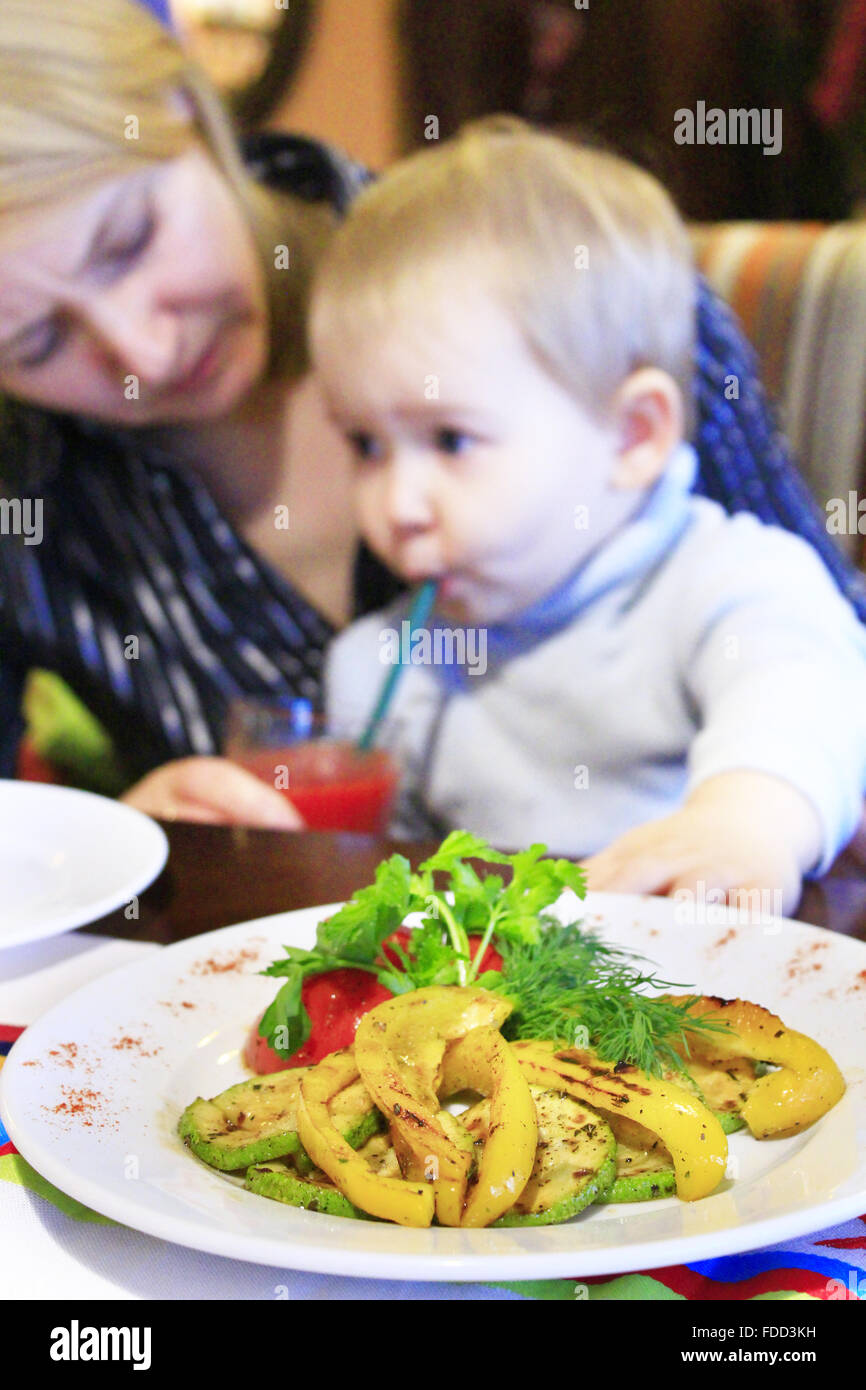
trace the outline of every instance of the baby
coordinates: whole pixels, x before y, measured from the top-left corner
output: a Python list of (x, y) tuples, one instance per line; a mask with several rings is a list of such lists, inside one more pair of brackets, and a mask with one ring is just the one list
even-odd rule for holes
[(866, 635), (814, 551), (800, 538), (692, 494), (697, 458), (688, 443), (696, 284), (687, 234), (669, 198), (653, 178), (615, 157), (536, 132), (515, 120), (492, 118), (400, 163), (361, 195), (325, 256), (311, 308), (311, 349), (333, 415), (354, 450), (356, 503), (361, 530), (371, 549), (410, 586), (435, 579), (438, 598), (424, 635), (408, 631), (411, 594), (342, 632), (329, 651), (326, 684), (329, 718), (343, 731), (357, 735), (371, 711), (391, 660), (406, 664), (381, 734), (407, 769), (394, 833), (433, 837), (460, 825), (507, 849), (542, 839), (555, 853), (584, 858), (591, 888), (643, 892), (774, 893), (774, 911), (795, 906), (803, 877), (824, 872), (858, 826), (866, 777)]

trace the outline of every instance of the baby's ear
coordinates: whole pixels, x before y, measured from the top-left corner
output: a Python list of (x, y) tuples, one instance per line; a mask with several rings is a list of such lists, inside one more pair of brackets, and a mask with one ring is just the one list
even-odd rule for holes
[(684, 427), (684, 405), (680, 389), (669, 374), (657, 368), (639, 368), (630, 375), (616, 393), (613, 405), (615, 428), (618, 439), (617, 456), (611, 479), (614, 488), (626, 490), (642, 490), (655, 482), (666, 466), (672, 452), (682, 442)]

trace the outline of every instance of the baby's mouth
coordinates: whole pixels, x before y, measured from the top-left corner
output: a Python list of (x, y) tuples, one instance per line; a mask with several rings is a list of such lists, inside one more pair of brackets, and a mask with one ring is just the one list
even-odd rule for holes
[(400, 569), (405, 582), (411, 586), (416, 587), (429, 583), (437, 585), (437, 592), (441, 594), (444, 586), (452, 577), (449, 571), (409, 566), (401, 566)]
[(442, 616), (450, 617), (453, 621), (462, 622), (470, 621), (478, 601), (481, 596), (479, 592), (480, 579), (469, 572), (451, 569), (432, 572), (428, 570), (413, 571), (403, 574), (409, 585), (416, 586), (429, 582), (436, 583), (436, 601), (435, 606)]
[(439, 599), (446, 601), (454, 596), (456, 590), (459, 586), (459, 579), (452, 573), (446, 573), (439, 576), (437, 580), (437, 595)]

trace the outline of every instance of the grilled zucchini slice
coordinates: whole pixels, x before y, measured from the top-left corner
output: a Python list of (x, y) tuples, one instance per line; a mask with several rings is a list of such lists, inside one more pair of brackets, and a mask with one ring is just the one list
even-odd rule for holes
[[(191, 1150), (208, 1165), (223, 1171), (232, 1171), (292, 1154), (298, 1157), (300, 1167), (309, 1162), (297, 1136), (296, 1113), (300, 1078), (308, 1068), (294, 1068), (238, 1083), (209, 1100), (198, 1097), (182, 1114), (178, 1128), (180, 1136)], [(334, 1098), (330, 1109), (335, 1123), (352, 1147), (358, 1147), (381, 1127), (382, 1119), (360, 1079), (347, 1087)]]
[(609, 1121), (616, 1140), (616, 1177), (609, 1190), (598, 1198), (600, 1203), (624, 1203), (650, 1200), (676, 1194), (676, 1177), (670, 1155), (657, 1135), (642, 1125), (623, 1116), (611, 1114)]
[(744, 1127), (740, 1112), (757, 1077), (756, 1064), (751, 1058), (726, 1058), (723, 1062), (707, 1063), (692, 1057), (686, 1060), (687, 1067), (706, 1103), (719, 1120), (725, 1133), (732, 1133)]
[[(597, 1200), (613, 1183), (615, 1172), (615, 1140), (611, 1129), (605, 1120), (574, 1097), (552, 1089), (529, 1086), (536, 1108), (539, 1136), (534, 1167), (527, 1183), (515, 1204), (492, 1225), (500, 1227), (547, 1225), (566, 1221)], [(476, 1142), (483, 1143), (489, 1124), (489, 1101), (483, 1100), (459, 1117)]]
[(368, 1139), (357, 1151), (367, 1162), (372, 1172), (379, 1176), (399, 1179), (404, 1176), (399, 1160), (398, 1151), (394, 1146), (392, 1136), (387, 1132), (381, 1132)]
[(325, 1174), (315, 1167), (302, 1178), (295, 1169), (278, 1160), (249, 1166), (245, 1179), (246, 1190), (293, 1206), (333, 1216), (374, 1219), (351, 1202), (331, 1181)]
[(688, 1074), (672, 1069), (665, 1073), (665, 1080), (671, 1081), (694, 1094), (717, 1118), (725, 1134), (736, 1132), (745, 1126), (740, 1113), (757, 1075), (755, 1062), (748, 1058), (727, 1059), (723, 1062), (708, 1063), (683, 1054), (683, 1061)]
[[(247, 1169), (245, 1184), (248, 1190), (284, 1203), (335, 1216), (375, 1219), (353, 1204), (309, 1158), (302, 1148), (287, 1162), (275, 1161), (253, 1165)], [(396, 1154), (387, 1132), (378, 1132), (359, 1146), (359, 1152), (377, 1175), (400, 1178), (401, 1173)]]

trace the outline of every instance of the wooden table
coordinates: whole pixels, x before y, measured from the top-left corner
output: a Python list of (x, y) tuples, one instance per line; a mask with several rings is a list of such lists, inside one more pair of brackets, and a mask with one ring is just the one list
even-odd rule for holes
[[(166, 944), (224, 926), (283, 911), (342, 900), (372, 880), (377, 863), (397, 849), (415, 865), (436, 847), (431, 844), (404, 845), (378, 838), (345, 834), (292, 833), (181, 823), (164, 824), (171, 850), (165, 870), (138, 902), (83, 929), (89, 932)], [(866, 940), (866, 864), (846, 852), (821, 881), (807, 883), (796, 915), (798, 919)]]

